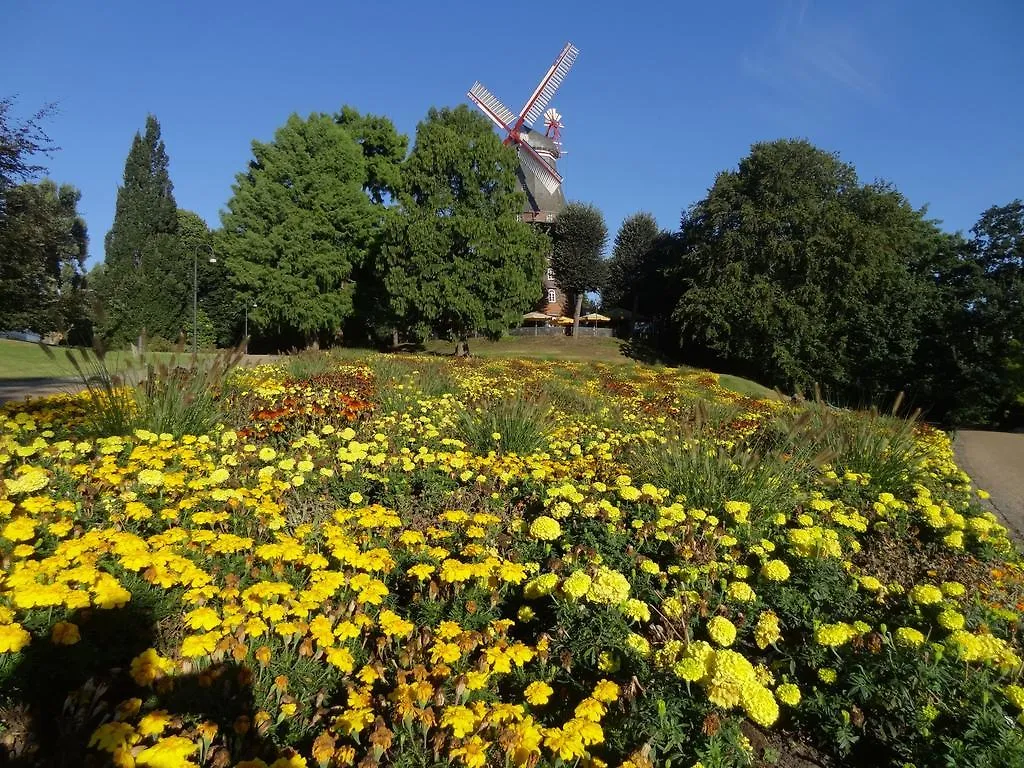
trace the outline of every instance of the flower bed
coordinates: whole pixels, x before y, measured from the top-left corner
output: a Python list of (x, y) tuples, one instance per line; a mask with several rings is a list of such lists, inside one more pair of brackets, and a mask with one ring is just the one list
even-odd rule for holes
[(9, 758), (148, 766), (543, 765), (757, 766), (813, 750), (817, 760), (857, 765), (1024, 765), (1021, 731), (1021, 566), (1003, 528), (983, 509), (942, 433), (899, 419), (752, 400), (721, 389), (714, 375), (635, 367), (507, 361), (445, 363), (411, 357), (341, 364), (304, 382), (270, 366), (237, 372), (224, 391), (232, 421), (204, 435), (88, 435), (89, 394), (42, 399), (0, 408), (0, 740)]

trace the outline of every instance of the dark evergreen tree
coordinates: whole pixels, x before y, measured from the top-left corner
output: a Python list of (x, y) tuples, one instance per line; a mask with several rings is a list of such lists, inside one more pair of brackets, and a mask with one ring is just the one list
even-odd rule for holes
[(584, 294), (589, 291), (598, 291), (602, 289), (607, 273), (607, 263), (601, 258), (609, 237), (602, 213), (592, 204), (571, 202), (560, 212), (554, 226), (551, 265), (557, 282), (562, 289), (575, 297), (573, 332), (577, 337)]
[(518, 218), (525, 202), (516, 177), (517, 157), (513, 149), (502, 145), (486, 118), (463, 105), (453, 109), (432, 109), (417, 128), (416, 143), (404, 167), (400, 195), (402, 215), (390, 218), (384, 246), (385, 284), (392, 314), (408, 329), (433, 333), (455, 341), (457, 354), (464, 353), (467, 337), (474, 332), (495, 338), (519, 321), (539, 297), (545, 247), (544, 238)]
[(269, 143), (253, 142), (253, 157), (246, 172), (238, 174), (226, 212), (222, 215), (223, 231), (217, 242), (218, 257), (223, 253), (233, 283), (241, 296), (252, 298), (259, 305), (250, 316), (250, 329), (275, 338), (272, 344), (283, 347), (331, 343), (339, 338), (344, 320), (352, 313), (355, 269), (362, 260), (378, 226), (377, 213), (364, 189), (367, 177), (363, 153), (351, 133), (330, 115), (314, 114), (305, 120), (293, 114)]
[(136, 134), (125, 165), (123, 186), (119, 187), (114, 221), (105, 241), (105, 267), (97, 289), (100, 315), (100, 332), (109, 344), (122, 344), (134, 340), (145, 331), (149, 336), (175, 340), (191, 321), (192, 264), (182, 251), (178, 236), (177, 210), (168, 171), (168, 157), (157, 119), (151, 115), (147, 118), (145, 134)]

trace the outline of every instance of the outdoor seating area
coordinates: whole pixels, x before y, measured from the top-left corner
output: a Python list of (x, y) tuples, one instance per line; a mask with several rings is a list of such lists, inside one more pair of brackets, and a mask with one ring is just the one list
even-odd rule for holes
[[(561, 315), (550, 315), (538, 311), (534, 311), (523, 315), (523, 325), (509, 332), (516, 336), (572, 335), (574, 321), (572, 317)], [(580, 336), (603, 336), (610, 337), (614, 335), (614, 330), (610, 324), (612, 318), (598, 313), (591, 313), (581, 316), (578, 332)]]

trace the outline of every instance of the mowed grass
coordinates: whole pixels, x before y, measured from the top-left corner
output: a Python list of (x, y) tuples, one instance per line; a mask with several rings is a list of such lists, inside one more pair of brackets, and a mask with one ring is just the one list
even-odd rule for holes
[[(471, 355), (483, 357), (543, 359), (554, 360), (569, 360), (594, 362), (624, 363), (633, 361), (623, 353), (624, 340), (614, 338), (581, 336), (575, 339), (568, 336), (509, 336), (494, 342), (479, 338), (471, 339), (469, 344)], [(451, 354), (454, 350), (454, 343), (446, 340), (430, 340), (425, 345), (428, 352), (435, 354)]]
[[(77, 379), (81, 378), (67, 357), (69, 351), (79, 359), (80, 350), (76, 348), (51, 347), (52, 357), (36, 343), (0, 339), (0, 380), (63, 379)], [(126, 371), (138, 363), (129, 351), (107, 352), (106, 363), (109, 371), (118, 373)], [(188, 353), (153, 352), (145, 354), (145, 361), (155, 363), (177, 361), (182, 364), (189, 357)], [(85, 369), (88, 374), (91, 370), (91, 366), (86, 365)], [(210, 353), (200, 353), (201, 358)]]

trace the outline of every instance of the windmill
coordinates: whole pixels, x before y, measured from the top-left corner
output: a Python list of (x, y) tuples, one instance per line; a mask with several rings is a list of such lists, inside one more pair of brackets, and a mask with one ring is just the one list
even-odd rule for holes
[[(561, 155), (561, 115), (553, 108), (546, 109), (571, 68), (578, 54), (578, 49), (570, 42), (565, 45), (517, 116), (478, 81), (467, 94), (472, 102), (505, 134), (504, 143), (516, 145), (520, 164), (518, 176), (528, 198), (522, 216), (523, 221), (550, 224), (565, 205), (565, 199), (561, 189), (562, 177), (557, 171), (556, 162)], [(545, 129), (543, 134), (531, 127), (543, 114)]]

